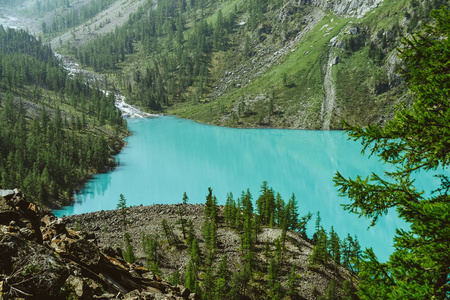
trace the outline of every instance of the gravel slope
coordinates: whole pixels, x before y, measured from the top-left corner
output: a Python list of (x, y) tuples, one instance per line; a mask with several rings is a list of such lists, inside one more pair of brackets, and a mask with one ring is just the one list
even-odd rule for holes
[[(184, 245), (178, 248), (168, 245), (162, 231), (161, 222), (164, 218), (175, 228), (175, 232), (181, 241), (183, 240), (181, 232), (175, 222), (180, 216), (176, 213), (179, 209), (177, 205), (160, 205), (130, 207), (127, 214), (127, 220), (129, 224), (126, 229), (132, 237), (134, 250), (140, 262), (145, 265), (145, 256), (140, 243), (142, 234), (155, 234), (160, 236), (161, 246), (159, 250), (159, 264), (165, 279), (177, 269), (183, 274), (186, 269), (189, 260), (189, 256)], [(289, 232), (286, 244), (285, 263), (282, 269), (282, 281), (284, 286), (287, 281), (287, 276), (291, 269), (292, 265), (296, 266), (297, 273), (301, 276), (299, 287), (299, 299), (317, 299), (317, 295), (325, 295), (330, 279), (335, 278), (340, 286), (344, 280), (357, 281), (346, 270), (331, 263), (327, 268), (319, 265), (315, 268), (308, 267), (308, 260), (313, 248), (312, 244), (296, 233)], [(124, 248), (124, 230), (119, 210), (110, 210), (70, 216), (64, 218), (68, 226), (89, 232), (94, 233), (99, 247), (106, 247), (110, 246)], [(228, 261), (229, 268), (233, 272), (239, 271), (244, 264), (240, 250), (240, 237), (238, 233), (221, 223), (217, 231), (219, 247), (217, 255), (218, 261), (224, 254)], [(273, 252), (274, 248), (273, 242), (281, 236), (281, 229), (264, 228), (258, 237), (256, 248), (258, 264), (263, 265), (262, 272), (258, 272), (254, 275), (258, 280), (252, 285), (251, 290), (256, 299), (266, 285), (268, 277), (264, 274), (268, 261), (264, 254), (264, 246), (267, 240)], [(205, 252), (201, 230), (203, 222), (204, 205), (187, 205), (186, 209), (185, 218), (192, 221), (203, 253)], [(223, 207), (219, 207), (220, 211), (219, 216), (223, 214)]]

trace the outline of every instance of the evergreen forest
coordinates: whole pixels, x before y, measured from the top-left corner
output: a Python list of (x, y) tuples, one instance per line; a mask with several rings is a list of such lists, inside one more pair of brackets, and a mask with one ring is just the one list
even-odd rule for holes
[[(176, 222), (166, 220), (166, 216), (161, 218), (158, 234), (149, 234), (142, 232), (140, 243), (133, 240), (129, 232), (131, 215), (124, 195), (120, 195), (117, 206), (123, 228), (124, 241), (122, 251), (124, 259), (131, 263), (137, 262), (136, 247), (144, 249), (146, 267), (158, 276), (168, 279), (172, 285), (181, 284), (203, 299), (281, 299), (298, 297), (307, 274), (322, 273), (338, 274), (330, 281), (325, 294), (321, 296), (318, 288), (312, 288), (313, 295), (319, 299), (358, 299), (356, 295), (357, 276), (360, 270), (362, 251), (357, 238), (349, 235), (341, 239), (331, 226), (329, 232), (323, 228), (319, 211), (317, 213), (313, 236), (308, 236), (306, 231), (312, 216), (311, 212), (300, 217), (298, 199), (293, 195), (286, 201), (264, 181), (259, 195), (255, 200), (249, 191), (243, 191), (237, 199), (229, 192), (225, 206), (218, 206), (218, 201), (211, 188), (208, 189), (205, 203), (202, 207), (203, 212), (201, 230), (195, 230), (189, 211), (189, 197), (184, 193), (181, 203), (176, 206)], [(187, 264), (168, 273), (163, 272), (162, 268), (168, 269), (168, 256), (188, 257)], [(300, 260), (301, 253), (309, 246), (305, 242), (312, 244), (312, 252), (305, 264), (291, 263)], [(230, 249), (230, 245), (224, 245), (225, 236), (238, 236), (238, 249)], [(305, 291), (318, 284), (313, 282), (300, 294), (305, 296)], [(268, 239), (266, 235), (273, 235), (274, 239)], [(236, 250), (238, 257), (231, 254)]]
[(0, 188), (20, 187), (32, 201), (52, 206), (70, 203), (74, 192), (90, 175), (108, 170), (116, 165), (111, 155), (120, 150), (123, 144), (120, 138), (126, 131), (126, 122), (122, 119), (120, 111), (114, 106), (115, 100), (113, 96), (107, 96), (96, 86), (87, 84), (81, 75), (70, 76), (55, 56), (52, 50), (27, 32), (22, 30), (6, 29), (0, 26), (0, 128)]

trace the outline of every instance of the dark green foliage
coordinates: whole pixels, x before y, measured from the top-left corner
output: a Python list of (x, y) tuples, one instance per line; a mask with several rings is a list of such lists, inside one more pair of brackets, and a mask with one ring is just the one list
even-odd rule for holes
[(288, 289), (286, 295), (291, 297), (298, 294), (298, 290), (300, 278), (300, 275), (297, 275), (295, 269), (295, 265), (292, 265), (291, 272), (288, 277), (288, 281), (287, 283)]
[(127, 232), (126, 231), (124, 235), (125, 247), (125, 251), (123, 251), (123, 257), (125, 260), (126, 261), (130, 263), (134, 263), (136, 259), (135, 256), (133, 247), (131, 243), (132, 243), (132, 240), (130, 234)]
[(187, 219), (184, 219), (184, 215), (187, 213), (185, 212), (187, 201), (188, 203), (188, 197), (186, 193), (184, 193), (183, 196), (183, 204), (178, 207), (177, 214), (181, 217), (177, 220), (176, 224), (180, 225), (180, 229), (183, 235), (183, 239), (187, 240), (186, 239), (187, 223)]
[(328, 251), (330, 254), (331, 259), (333, 259), (335, 263), (340, 264), (341, 260), (341, 245), (340, 240), (338, 235), (334, 230), (333, 226), (332, 225), (330, 233), (330, 237), (328, 245)]
[(127, 216), (127, 211), (128, 209), (126, 205), (126, 199), (123, 194), (120, 194), (118, 203), (116, 206), (116, 207), (119, 211), (119, 213), (121, 217), (121, 223), (122, 223), (124, 227), (124, 231), (126, 231), (127, 226), (127, 222), (128, 223), (126, 218)]
[[(267, 186), (267, 181), (263, 181), (261, 188), (261, 193), (260, 197), (256, 201), (257, 211), (260, 216), (260, 220), (263, 225), (274, 225), (275, 213), (275, 209), (276, 207), (275, 202), (274, 191)], [(272, 224), (270, 224), (271, 222), (272, 220)]]
[(208, 267), (206, 271), (205, 280), (204, 278), (203, 287), (203, 298), (206, 299), (214, 299), (215, 293), (215, 282), (212, 271), (211, 267)]
[(200, 267), (202, 264), (202, 255), (197, 239), (195, 239), (192, 241), (190, 254), (192, 263), (197, 267)]
[[(263, 229), (261, 215), (253, 211), (252, 195), (248, 189), (242, 192), (241, 197), (234, 201), (232, 194), (228, 194), (222, 217), (216, 204), (217, 200), (209, 187), (206, 200), (202, 230), (204, 241), (204, 254), (202, 254), (198, 241), (194, 233), (192, 222), (188, 222), (186, 239), (187, 249), (190, 259), (184, 279), (184, 284), (190, 289), (201, 295), (202, 299), (246, 299), (257, 291), (262, 293), (257, 296), (266, 299), (283, 299), (287, 296), (294, 298), (298, 296), (300, 285), (300, 276), (296, 272), (295, 265), (287, 264), (291, 258), (292, 252), (287, 250), (286, 243), (294, 230), (305, 235), (306, 225), (311, 217), (310, 213), (299, 220), (298, 213), (298, 204), (293, 194), (286, 206), (284, 201), (279, 194), (274, 198), (274, 191), (268, 187), (267, 183), (263, 183), (259, 203), (259, 208), (266, 217), (272, 215), (272, 223), (281, 229), (281, 236), (272, 243), (266, 240), (263, 253), (262, 246), (258, 241), (258, 236)], [(320, 265), (333, 270), (340, 262), (341, 252), (345, 252), (348, 261), (346, 267), (357, 273), (360, 253), (360, 248), (356, 238), (349, 237), (343, 241), (343, 245), (349, 245), (347, 253), (341, 247), (340, 240), (332, 227), (329, 239), (321, 224), (320, 214), (315, 225), (319, 228), (317, 234), (317, 242), (310, 260), (311, 266), (316, 267)], [(217, 230), (219, 224), (222, 229), (224, 225), (234, 228), (240, 236), (241, 265), (229, 266), (225, 253), (218, 262), (217, 255), (221, 246), (217, 242)], [(353, 299), (354, 291), (351, 285), (346, 287), (348, 299)], [(171, 280), (175, 281), (182, 275), (178, 273), (171, 276)], [(269, 214), (265, 213), (265, 207), (274, 207)], [(332, 285), (329, 290), (335, 293), (337, 287)], [(263, 282), (268, 284), (262, 292), (261, 286)], [(264, 254), (265, 258), (261, 260), (259, 254)]]
[(182, 279), (183, 279), (183, 277), (179, 270), (176, 270), (175, 272), (171, 274), (168, 278), (168, 281), (174, 286), (179, 285), (177, 284), (182, 284), (184, 283)]
[(222, 50), (226, 48), (226, 33), (229, 25), (226, 18), (220, 16), (215, 28), (209, 24), (203, 19), (196, 21), (188, 34), (186, 33), (185, 22), (188, 13), (180, 1), (167, 0), (159, 2), (157, 7), (150, 1), (144, 4), (136, 13), (131, 16), (126, 24), (112, 33), (107, 34), (103, 37), (92, 41), (81, 49), (77, 49), (75, 54), (82, 63), (90, 66), (97, 70), (116, 69), (118, 63), (125, 60), (126, 56), (135, 52), (133, 44), (137, 41), (141, 44), (143, 53), (148, 56), (148, 63), (140, 70), (136, 70), (133, 81), (129, 83), (129, 99), (151, 109), (157, 110), (172, 103), (186, 100), (186, 92), (187, 88), (193, 88), (193, 96), (200, 100), (207, 89), (208, 75), (207, 64), (214, 44), (216, 50)]
[(153, 274), (157, 275), (161, 275), (161, 270), (160, 270), (158, 261), (153, 261), (151, 264), (150, 268), (150, 272), (151, 270)]
[(179, 244), (179, 240), (175, 233), (174, 234), (173, 226), (169, 224), (165, 218), (163, 218), (161, 222), (161, 226), (163, 231), (163, 233), (167, 240), (169, 244), (170, 245), (174, 246), (178, 246)]
[(141, 244), (143, 248), (146, 255), (146, 263), (148, 268), (152, 268), (154, 264), (158, 262), (158, 250), (160, 246), (159, 243), (159, 236), (155, 235), (147, 235), (143, 234)]
[[(42, 25), (43, 33), (54, 33), (66, 31), (68, 29), (76, 27), (76, 26), (85, 22), (90, 19), (94, 18), (98, 13), (106, 9), (110, 5), (116, 1), (114, 0), (93, 0), (95, 1), (90, 1), (88, 5), (81, 7), (81, 9), (71, 10), (67, 13), (60, 14), (53, 18), (52, 23), (50, 24), (43, 23)], [(39, 5), (38, 9), (42, 11), (46, 11), (49, 9), (47, 6)]]
[(273, 258), (270, 263), (268, 270), (268, 290), (267, 294), (270, 299), (282, 299), (282, 294), (280, 278), (280, 269), (277, 261)]
[(212, 189), (210, 188), (208, 188), (208, 195), (206, 196), (205, 211), (204, 209), (205, 218), (208, 219), (212, 219), (210, 220), (216, 219), (217, 215), (217, 199), (212, 193)]
[(319, 300), (337, 300), (341, 298), (339, 296), (338, 298), (337, 289), (337, 283), (335, 279), (333, 277), (330, 281), (328, 288), (327, 287), (326, 295), (319, 297)]
[(204, 237), (205, 245), (207, 251), (206, 255), (207, 259), (207, 265), (209, 266), (211, 265), (215, 255), (215, 251), (217, 246), (217, 224), (218, 220), (217, 211), (217, 201), (216, 197), (212, 194), (212, 190), (210, 187), (208, 190), (208, 194), (206, 197), (206, 201), (205, 208), (204, 212), (205, 216), (202, 229)]
[(309, 265), (313, 267), (316, 267), (318, 263), (319, 264), (326, 265), (329, 257), (329, 255), (327, 247), (328, 242), (327, 235), (324, 229), (322, 227), (317, 233), (317, 237), (315, 247), (314, 245), (313, 251), (310, 257), (309, 258)]
[[(447, 299), (450, 291), (448, 283), (450, 264), (449, 240), (450, 232), (450, 221), (447, 214), (450, 209), (448, 178), (439, 171), (439, 167), (447, 168), (450, 163), (450, 134), (449, 130), (450, 108), (448, 101), (450, 97), (450, 40), (450, 14), (446, 7), (440, 10), (431, 12), (431, 16), (435, 19), (435, 25), (425, 27), (423, 32), (403, 41), (403, 46), (399, 51), (404, 64), (401, 72), (415, 99), (413, 106), (399, 111), (391, 121), (383, 128), (372, 126), (366, 128), (352, 127), (348, 131), (351, 138), (361, 140), (365, 151), (376, 155), (383, 161), (393, 166), (393, 171), (386, 173), (384, 177), (374, 174), (367, 178), (347, 179), (337, 172), (334, 180), (341, 194), (349, 197), (352, 202), (343, 206), (347, 210), (372, 219), (372, 225), (391, 208), (395, 208), (399, 216), (411, 225), (408, 230), (398, 230), (394, 242), (395, 250), (388, 262), (380, 263), (371, 249), (366, 250), (359, 268), (360, 281), (358, 295), (364, 299)], [(413, 173), (426, 170), (434, 172), (441, 181), (440, 185), (433, 188), (427, 194), (414, 187)]]
[(186, 287), (192, 292), (196, 293), (200, 292), (199, 281), (197, 277), (198, 272), (198, 268), (195, 263), (191, 259), (188, 264), (187, 271), (186, 269), (185, 283)]
[(231, 273), (228, 266), (227, 257), (223, 255), (219, 264), (216, 276), (215, 294), (215, 298), (213, 299), (222, 300), (229, 299), (228, 294), (230, 290)]
[(193, 221), (189, 220), (187, 226), (187, 235), (185, 243), (188, 247), (188, 249), (190, 252), (192, 243), (196, 238), (192, 222)]
[(233, 199), (233, 195), (232, 193), (228, 193), (227, 196), (227, 198), (224, 209), (224, 217), (225, 221), (229, 226), (233, 227), (235, 223), (237, 211), (236, 205), (236, 201)]
[(356, 295), (356, 290), (352, 283), (346, 280), (345, 280), (342, 285), (342, 291), (343, 297), (342, 295), (342, 300), (355, 300), (359, 299)]
[(230, 294), (229, 292), (230, 299), (242, 299), (246, 294), (248, 287), (250, 281), (252, 277), (252, 274), (250, 266), (247, 263), (242, 269), (234, 273), (233, 274), (231, 280), (231, 285)]
[(295, 231), (299, 229), (299, 220), (298, 207), (298, 203), (296, 199), (294, 194), (293, 194), (288, 203), (285, 209), (285, 218), (283, 223), (285, 223), (286, 229)]
[[(125, 125), (120, 113), (114, 106), (114, 96), (107, 97), (99, 90), (89, 86), (79, 77), (71, 78), (54, 56), (50, 48), (24, 31), (5, 29), (0, 26), (0, 98), (1, 109), (0, 116), (0, 166), (1, 172), (0, 187), (4, 188), (21, 187), (31, 201), (40, 202), (47, 205), (70, 203), (73, 197), (73, 190), (81, 184), (90, 174), (107, 170), (113, 167), (115, 163), (111, 156), (116, 148), (114, 138), (108, 139), (93, 130), (87, 128), (86, 114), (90, 113), (89, 122), (91, 128), (95, 127), (95, 123), (112, 126), (116, 132), (122, 130)], [(24, 98), (39, 107), (34, 114), (26, 111), (18, 97)], [(71, 105), (70, 114), (61, 110), (60, 106)], [(53, 98), (45, 99), (44, 94), (52, 94)]]

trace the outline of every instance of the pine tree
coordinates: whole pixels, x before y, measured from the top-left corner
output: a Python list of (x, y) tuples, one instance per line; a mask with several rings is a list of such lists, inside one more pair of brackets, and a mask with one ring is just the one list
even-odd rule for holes
[(205, 278), (203, 284), (203, 297), (201, 298), (208, 299), (214, 299), (215, 293), (215, 281), (213, 275), (213, 273), (211, 267), (208, 267), (206, 271)]
[(340, 240), (338, 235), (334, 230), (333, 226), (332, 225), (330, 232), (330, 237), (328, 247), (328, 253), (329, 251), (331, 258), (336, 262), (334, 263), (340, 264), (341, 258), (341, 248)]
[(292, 194), (292, 196), (289, 200), (288, 204), (286, 206), (286, 217), (285, 215), (286, 221), (286, 225), (288, 230), (298, 230), (299, 228), (299, 220), (298, 207), (298, 203), (296, 199), (294, 194)]
[(126, 231), (127, 227), (127, 212), (126, 199), (123, 194), (120, 194), (118, 203), (116, 207), (119, 211), (119, 213), (122, 219), (121, 222), (122, 223), (124, 227), (124, 231)]
[(286, 294), (292, 298), (294, 296), (298, 294), (298, 290), (299, 283), (301, 276), (296, 274), (295, 269), (295, 265), (292, 265), (290, 274), (289, 275), (287, 281), (288, 279), (287, 285), (288, 289)]
[(187, 237), (185, 243), (188, 247), (188, 251), (192, 250), (191, 249), (192, 242), (196, 239), (195, 233), (194, 231), (193, 224), (191, 220), (189, 220), (187, 226)]
[(186, 240), (186, 234), (187, 228), (186, 230), (187, 220), (182, 217), (186, 214), (186, 206), (188, 201), (188, 197), (186, 193), (187, 192), (184, 192), (183, 197), (183, 204), (178, 207), (177, 214), (179, 215), (179, 219), (177, 220), (176, 224), (180, 225), (180, 229), (183, 235), (183, 239)]
[(134, 250), (132, 244), (132, 240), (130, 234), (127, 232), (126, 231), (124, 235), (125, 245), (125, 250), (123, 253), (123, 257), (125, 260), (126, 261), (130, 263), (134, 263), (136, 259), (135, 257)]
[(313, 249), (313, 251), (310, 257), (309, 258), (309, 265), (315, 267), (316, 267), (317, 263), (318, 263), (326, 266), (329, 255), (327, 249), (328, 251), (327, 242), (327, 235), (324, 229), (322, 227), (317, 234), (317, 241)]
[[(447, 102), (450, 97), (450, 27), (450, 12), (444, 7), (431, 13), (436, 22), (431, 26), (426, 26), (422, 33), (416, 34), (410, 39), (404, 39), (402, 48), (398, 49), (404, 65), (400, 71), (415, 100), (411, 107), (400, 110), (384, 127), (370, 126), (366, 128), (350, 127), (349, 134), (354, 140), (361, 140), (365, 151), (378, 155), (381, 160), (393, 166), (393, 171), (386, 173), (385, 178), (374, 173), (367, 178), (346, 179), (338, 172), (333, 180), (339, 188), (340, 195), (351, 198), (351, 203), (343, 206), (347, 210), (372, 219), (372, 225), (391, 208), (395, 208), (399, 216), (411, 225), (408, 229), (398, 229), (394, 242), (394, 252), (386, 263), (380, 263), (371, 249), (366, 250), (359, 268), (360, 281), (358, 295), (363, 299), (447, 299), (450, 292), (448, 283), (450, 264), (450, 240), (450, 222), (448, 216), (450, 209), (449, 182), (448, 177), (436, 169), (440, 167), (447, 168), (450, 163), (449, 129), (450, 107)], [(441, 181), (440, 185), (432, 188), (435, 192), (425, 193), (415, 187), (411, 175), (421, 171), (435, 172)]]
[(272, 259), (269, 266), (268, 271), (268, 280), (267, 285), (268, 289), (267, 293), (269, 298), (274, 300), (277, 299), (282, 299), (282, 295), (280, 277), (280, 271), (279, 266), (276, 260)]
[(197, 271), (198, 269), (195, 263), (191, 259), (188, 264), (186, 272), (185, 280), (185, 284), (188, 289), (192, 292), (194, 293), (198, 293), (200, 291), (198, 278), (197, 277)]
[(338, 295), (337, 284), (336, 280), (333, 278), (332, 278), (326, 291), (326, 295), (319, 297), (319, 300), (337, 300), (339, 299)]

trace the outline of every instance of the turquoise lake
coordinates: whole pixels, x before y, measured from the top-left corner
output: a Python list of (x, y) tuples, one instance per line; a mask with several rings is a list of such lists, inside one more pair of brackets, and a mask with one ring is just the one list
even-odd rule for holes
[[(287, 202), (293, 192), (298, 200), (300, 216), (320, 211), (323, 226), (328, 232), (332, 225), (342, 239), (349, 233), (357, 236), (362, 247), (373, 247), (376, 255), (382, 260), (387, 260), (392, 250), (395, 228), (406, 226), (392, 211), (378, 222), (376, 226), (368, 229), (369, 221), (344, 211), (340, 205), (349, 200), (339, 197), (332, 180), (336, 170), (346, 177), (354, 177), (359, 174), (365, 177), (372, 171), (381, 174), (385, 168), (375, 157), (369, 158), (360, 154), (362, 148), (358, 142), (349, 141), (342, 131), (315, 131), (268, 129), (236, 129), (204, 125), (192, 121), (170, 117), (160, 117), (153, 119), (128, 119), (128, 127), (133, 134), (126, 139), (128, 144), (116, 158), (120, 165), (112, 172), (94, 176), (80, 193), (75, 194), (76, 204), (54, 212), (57, 216), (86, 213), (95, 211), (115, 209), (121, 193), (127, 200), (127, 205), (175, 204), (181, 202), (183, 193), (187, 193), (190, 203), (204, 203), (208, 188), (212, 188), (220, 204), (225, 204), (227, 193), (232, 192), (235, 199), (245, 190), (249, 189), (255, 201), (259, 195), (260, 187), (264, 180)], [(437, 186), (437, 180), (428, 174), (417, 178), (419, 187)], [(312, 234), (316, 217), (308, 224), (308, 232)]]

